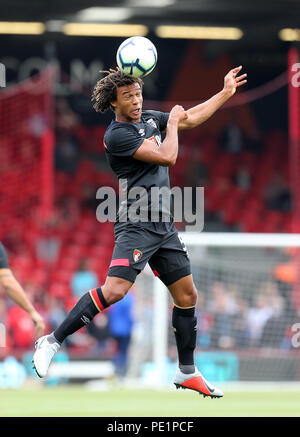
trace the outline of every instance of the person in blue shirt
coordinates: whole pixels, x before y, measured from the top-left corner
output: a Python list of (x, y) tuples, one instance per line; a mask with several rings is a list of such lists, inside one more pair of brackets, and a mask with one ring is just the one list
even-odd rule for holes
[(97, 275), (92, 271), (88, 269), (85, 259), (82, 259), (77, 270), (73, 275), (71, 281), (71, 286), (72, 292), (74, 297), (79, 298), (85, 293), (87, 289), (92, 289), (96, 287), (99, 281)]
[(125, 297), (110, 308), (108, 312), (109, 322), (109, 329), (110, 335), (117, 341), (117, 352), (113, 360), (115, 365), (116, 375), (122, 379), (126, 374), (128, 361), (128, 355), (132, 331), (134, 323), (134, 296), (130, 290)]

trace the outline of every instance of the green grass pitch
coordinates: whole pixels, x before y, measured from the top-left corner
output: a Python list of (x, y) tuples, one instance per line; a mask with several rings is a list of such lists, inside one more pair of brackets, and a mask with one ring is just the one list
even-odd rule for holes
[(225, 390), (224, 398), (220, 399), (204, 398), (196, 393), (182, 390), (168, 390), (162, 391), (146, 389), (131, 390), (126, 388), (118, 387), (103, 391), (89, 391), (83, 386), (70, 386), (48, 387), (39, 386), (31, 388), (0, 390), (0, 417), (7, 417), (140, 417), (290, 417), (300, 417), (300, 390), (287, 391), (281, 389), (273, 391), (235, 391)]

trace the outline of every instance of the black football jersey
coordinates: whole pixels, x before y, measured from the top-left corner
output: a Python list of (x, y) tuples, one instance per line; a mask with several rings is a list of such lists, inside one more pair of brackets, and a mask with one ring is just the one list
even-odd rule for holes
[[(112, 121), (105, 132), (104, 139), (104, 144), (106, 156), (109, 164), (112, 169), (121, 183), (122, 187), (122, 194), (127, 198), (121, 203), (116, 220), (116, 224), (127, 221), (131, 221), (126, 214), (132, 204), (140, 197), (132, 198), (128, 195), (131, 189), (133, 194), (135, 188), (142, 187), (147, 194), (148, 225), (154, 213), (161, 214), (163, 206), (160, 198), (159, 204), (151, 201), (153, 195), (151, 191), (152, 186), (160, 188), (165, 187), (170, 190), (169, 171), (167, 167), (141, 161), (133, 158), (132, 156), (146, 138), (160, 147), (162, 140), (161, 134), (166, 128), (169, 116), (169, 113), (165, 113), (151, 110), (142, 111), (141, 121), (137, 123), (123, 122)], [(141, 212), (146, 204), (141, 201), (140, 206)], [(155, 218), (155, 227), (160, 227)], [(169, 227), (172, 223), (172, 216), (169, 221)], [(161, 228), (166, 229), (167, 224)], [(145, 222), (142, 226), (147, 226)]]
[(0, 269), (3, 268), (9, 268), (9, 266), (7, 254), (5, 249), (2, 243), (0, 241)]

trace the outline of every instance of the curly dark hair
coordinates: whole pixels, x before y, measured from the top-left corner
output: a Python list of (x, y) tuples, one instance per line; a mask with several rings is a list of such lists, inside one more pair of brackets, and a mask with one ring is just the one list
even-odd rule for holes
[(110, 102), (117, 100), (117, 88), (134, 84), (134, 83), (138, 83), (142, 89), (143, 83), (141, 79), (126, 75), (120, 68), (115, 69), (117, 70), (111, 69), (107, 70), (99, 70), (100, 73), (106, 74), (106, 76), (99, 80), (95, 86), (93, 92), (91, 101), (94, 102), (93, 107), (97, 112), (105, 113), (108, 109), (113, 109)]

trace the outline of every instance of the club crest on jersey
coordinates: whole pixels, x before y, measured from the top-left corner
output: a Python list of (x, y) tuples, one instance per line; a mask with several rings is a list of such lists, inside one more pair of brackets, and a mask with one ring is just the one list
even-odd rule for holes
[(135, 249), (133, 253), (133, 258), (135, 262), (138, 262), (141, 258), (143, 254), (140, 250), (136, 249)]
[(140, 135), (143, 136), (145, 135), (145, 130), (144, 129), (140, 129), (139, 132)]
[(157, 126), (153, 119), (152, 118), (148, 120), (147, 119), (147, 123), (148, 123), (154, 127), (157, 128)]

